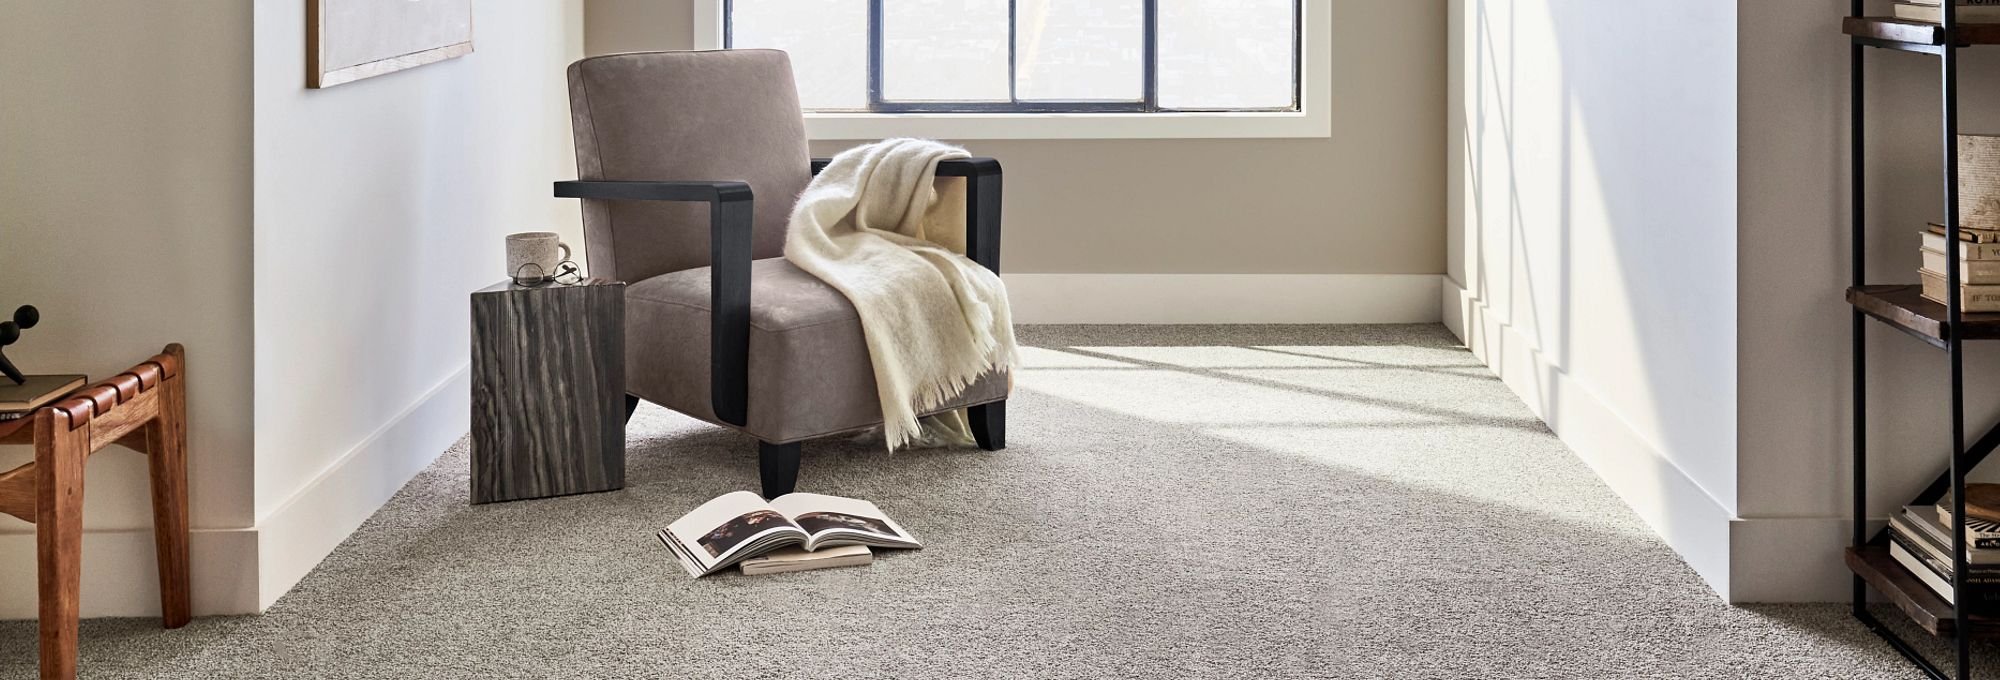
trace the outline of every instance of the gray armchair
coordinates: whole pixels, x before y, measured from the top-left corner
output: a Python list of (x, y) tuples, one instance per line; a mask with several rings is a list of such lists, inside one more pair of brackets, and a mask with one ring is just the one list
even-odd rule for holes
[[(642, 399), (709, 422), (741, 430), (759, 440), (760, 478), (767, 498), (790, 492), (796, 484), (802, 441), (871, 428), (883, 420), (858, 314), (843, 294), (781, 258), (786, 226), (796, 198), (823, 164), (810, 158), (788, 55), (769, 49), (623, 54), (589, 58), (570, 65), (568, 77), (579, 180), (555, 183), (556, 196), (581, 199), (590, 274), (626, 281), (627, 419)], [(968, 181), (968, 257), (998, 272), (1001, 176), (998, 162), (977, 158), (944, 162), (938, 173)], [(1003, 449), (1008, 378), (988, 374), (941, 410), (967, 407), (975, 436), (984, 450)]]

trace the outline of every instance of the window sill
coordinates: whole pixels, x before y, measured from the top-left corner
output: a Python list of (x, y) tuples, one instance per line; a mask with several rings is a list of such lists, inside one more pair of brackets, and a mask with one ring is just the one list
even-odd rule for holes
[(1318, 115), (1311, 112), (1118, 113), (939, 114), (806, 113), (806, 131), (812, 140), (870, 140), (897, 137), (912, 137), (958, 140), (1042, 139), (1166, 139), (1269, 138), (1330, 138), (1331, 123), (1322, 106)]

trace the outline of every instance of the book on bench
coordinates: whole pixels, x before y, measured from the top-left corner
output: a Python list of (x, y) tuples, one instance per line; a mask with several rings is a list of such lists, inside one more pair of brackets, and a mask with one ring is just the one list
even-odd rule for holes
[[(697, 578), (719, 571), (746, 560), (794, 546), (808, 553), (839, 546), (860, 546), (913, 550), (922, 546), (914, 537), (872, 503), (863, 500), (808, 493), (793, 493), (767, 501), (755, 493), (740, 490), (709, 501), (660, 530), (657, 536), (690, 575)], [(798, 569), (856, 563), (851, 553), (831, 557), (846, 558), (804, 567), (811, 561), (792, 555), (788, 560)]]
[(25, 384), (16, 385), (10, 380), (0, 376), (0, 420), (24, 419), (36, 409), (62, 398), (84, 386), (86, 379), (85, 375), (27, 375)]

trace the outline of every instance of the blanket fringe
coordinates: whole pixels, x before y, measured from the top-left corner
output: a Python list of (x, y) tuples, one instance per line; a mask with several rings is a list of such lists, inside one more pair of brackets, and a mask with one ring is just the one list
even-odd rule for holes
[(1011, 372), (1013, 357), (1001, 357), (999, 340), (989, 333), (978, 333), (975, 338), (979, 345), (973, 360), (954, 365), (948, 374), (915, 386), (915, 402), (909, 416), (892, 426), (885, 423), (885, 439), (891, 452), (903, 446), (921, 432), (920, 417), (914, 414), (930, 413), (961, 394), (980, 378), (990, 373), (1001, 374)]

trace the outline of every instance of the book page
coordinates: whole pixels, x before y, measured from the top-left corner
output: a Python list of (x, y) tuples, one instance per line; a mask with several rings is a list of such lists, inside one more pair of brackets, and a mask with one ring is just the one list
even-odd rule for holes
[(744, 557), (747, 549), (767, 546), (774, 534), (788, 533), (795, 535), (803, 533), (793, 522), (767, 504), (755, 493), (740, 491), (724, 495), (702, 505), (669, 525), (663, 534), (679, 545), (672, 546), (683, 559), (692, 559), (704, 574)]
[(774, 550), (762, 555), (744, 560), (738, 565), (743, 574), (749, 575), (770, 574), (850, 566), (865, 566), (873, 560), (869, 547), (857, 545), (839, 547), (832, 547), (809, 552), (795, 546)]
[(813, 550), (822, 545), (862, 544), (879, 546), (916, 548), (921, 546), (914, 537), (872, 503), (864, 500), (808, 493), (793, 493), (772, 500), (769, 505), (809, 534), (807, 546)]

